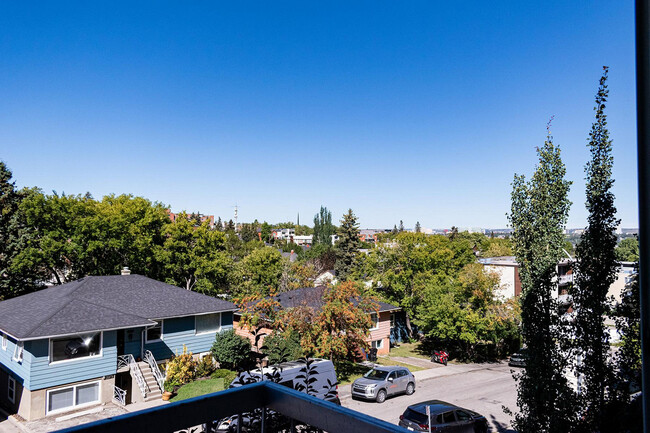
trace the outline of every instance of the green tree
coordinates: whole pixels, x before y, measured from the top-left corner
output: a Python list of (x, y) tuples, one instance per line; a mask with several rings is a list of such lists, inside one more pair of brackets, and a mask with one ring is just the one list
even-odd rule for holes
[(12, 173), (4, 162), (0, 161), (0, 300), (17, 296), (37, 289), (41, 284), (39, 275), (28, 272), (21, 272), (16, 270), (17, 265), (16, 258), (29, 242), (32, 236), (32, 231), (24, 222), (19, 211), (23, 198), (32, 192), (28, 190), (17, 190), (12, 180)]
[(421, 227), (419, 221), (417, 221), (415, 227), (415, 233), (420, 233), (421, 231)]
[[(621, 301), (615, 311), (617, 328), (622, 337), (622, 344), (616, 356), (616, 361), (618, 368), (616, 373), (619, 383), (627, 385), (616, 387), (620, 393), (618, 401), (628, 402), (630, 390), (634, 391), (639, 389), (641, 385), (641, 370), (642, 362), (641, 355), (640, 306), (639, 277), (637, 271), (621, 295)], [(614, 419), (621, 419), (617, 417)]]
[(401, 220), (400, 219), (399, 225), (398, 232), (404, 232), (405, 228), (404, 227), (403, 221)]
[(346, 280), (353, 271), (354, 263), (360, 247), (359, 230), (357, 218), (350, 208), (347, 213), (343, 217), (339, 231), (339, 240), (336, 245), (336, 261), (335, 270), (340, 281)]
[(261, 226), (261, 234), (262, 242), (270, 242), (271, 238), (271, 232), (272, 230), (270, 225), (265, 221)]
[(576, 248), (577, 261), (573, 287), (571, 291), (576, 313), (575, 324), (574, 353), (582, 358), (582, 362), (575, 367), (576, 373), (583, 377), (579, 403), (584, 413), (578, 426), (584, 431), (604, 431), (604, 423), (607, 418), (606, 409), (607, 400), (612, 394), (607, 395), (606, 390), (613, 380), (614, 368), (610, 361), (609, 350), (609, 333), (605, 325), (605, 314), (611, 309), (607, 297), (609, 288), (616, 279), (618, 264), (615, 251), (617, 240), (615, 231), (620, 222), (615, 216), (614, 196), (611, 190), (613, 185), (612, 172), (613, 163), (612, 150), (612, 143), (609, 137), (606, 115), (604, 111), (608, 93), (606, 84), (608, 69), (605, 66), (596, 97), (596, 119), (592, 126), (589, 142), (591, 157), (585, 168), (587, 184), (586, 190), (588, 217), (588, 225)]
[(514, 175), (511, 212), (509, 216), (510, 223), (514, 230), (513, 239), (515, 254), (520, 265), (520, 276), (522, 284), (521, 308), (523, 340), (529, 350), (530, 357), (518, 380), (518, 400), (519, 412), (515, 416), (514, 425), (519, 432), (559, 432), (568, 431), (575, 421), (573, 393), (563, 372), (567, 366), (567, 360), (558, 344), (563, 338), (557, 307), (552, 294), (557, 291), (556, 266), (563, 254), (562, 249), (564, 241), (563, 231), (571, 204), (567, 197), (571, 182), (565, 180), (565, 167), (561, 159), (559, 147), (555, 146), (549, 131), (543, 147), (537, 149), (539, 161), (531, 180), (527, 183), (524, 176)]
[(233, 370), (247, 367), (251, 359), (251, 343), (249, 339), (236, 334), (234, 330), (229, 330), (217, 333), (211, 349), (212, 354), (216, 361), (220, 364), (220, 368)]
[(616, 248), (616, 257), (618, 261), (637, 262), (639, 259), (639, 246), (637, 237), (633, 237), (621, 240)]
[(284, 261), (281, 254), (277, 249), (270, 247), (265, 247), (254, 250), (240, 261), (236, 266), (236, 270), (232, 284), (234, 296), (239, 297), (253, 295), (266, 296), (278, 290), (284, 266)]
[(283, 333), (279, 331), (277, 331), (264, 338), (264, 345), (262, 349), (267, 356), (270, 364), (275, 364), (288, 361), (293, 361), (303, 357), (304, 355), (300, 342), (300, 334), (295, 330)]
[(332, 216), (330, 211), (325, 206), (321, 206), (319, 213), (314, 216), (313, 242), (314, 244), (331, 245), (331, 237), (335, 232), (335, 228), (332, 222)]
[(219, 294), (228, 290), (228, 280), (232, 265), (232, 261), (226, 250), (226, 234), (210, 229), (207, 222), (197, 227), (187, 218), (185, 213), (181, 213), (175, 223), (167, 225), (164, 232), (165, 238), (164, 244), (159, 250), (159, 260), (163, 263), (165, 276), (168, 283), (207, 294)]

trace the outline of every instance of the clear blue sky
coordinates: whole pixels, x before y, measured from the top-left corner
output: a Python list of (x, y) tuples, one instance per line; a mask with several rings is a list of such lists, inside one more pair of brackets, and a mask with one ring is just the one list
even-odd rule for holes
[(13, 171), (18, 185), (75, 194), (89, 191), (97, 198), (109, 193), (132, 193), (171, 205), (174, 210), (200, 211), (230, 219), (235, 203), (240, 206), (240, 220), (295, 221), (298, 211), (302, 222), (310, 222), (321, 204), (328, 206), (337, 221), (349, 206), (357, 213), (362, 227), (391, 227), (401, 219), (411, 228), (418, 221), (427, 228), (458, 226), (506, 227), (513, 173), (532, 173), (536, 159), (535, 148), (544, 142), (546, 121), (554, 114), (553, 135), (562, 148), (569, 179), (573, 181), (570, 227), (585, 226), (583, 167), (589, 156), (586, 143), (593, 116), (593, 102), (602, 65), (610, 65), (609, 127), (614, 143), (617, 206), (623, 227), (637, 227), (633, 1), (388, 2), (375, 0), (360, 2), (77, 2), (2, 2), (0, 9), (0, 157)]

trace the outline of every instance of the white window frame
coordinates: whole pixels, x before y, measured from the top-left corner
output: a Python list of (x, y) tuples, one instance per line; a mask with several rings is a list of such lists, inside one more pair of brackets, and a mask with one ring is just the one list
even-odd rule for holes
[[(370, 317), (373, 322), (373, 326), (369, 329), (371, 331), (379, 329), (380, 325), (380, 317), (379, 313), (372, 313), (371, 312)], [(376, 317), (376, 320), (373, 320), (373, 316)]]
[[(102, 393), (102, 386), (101, 381), (92, 381), (90, 382), (81, 383), (71, 386), (60, 387), (52, 389), (46, 391), (46, 400), (45, 404), (46, 408), (46, 415), (60, 413), (62, 413), (81, 408), (96, 405), (101, 403)], [(73, 389), (73, 405), (65, 408), (54, 410), (49, 410), (49, 397), (51, 392), (59, 391), (66, 389)], [(79, 405), (76, 404), (77, 396), (77, 392), (76, 388), (83, 386), (91, 385), (92, 384), (98, 384), (98, 400), (91, 402), (86, 403)]]
[(155, 320), (160, 326), (160, 338), (156, 339), (152, 339), (152, 340), (148, 339), (148, 329), (150, 329), (154, 328), (158, 325), (145, 329), (144, 334), (144, 343), (147, 344), (151, 343), (160, 342), (164, 340), (164, 320), (160, 319), (162, 320)]
[(52, 348), (52, 337), (48, 341), (48, 355), (49, 365), (55, 365), (91, 359), (100, 358), (103, 356), (103, 331), (100, 331), (100, 350), (98, 355), (87, 356), (57, 361), (53, 361)]
[(16, 390), (16, 382), (14, 378), (10, 376), (8, 378), (8, 387), (7, 396), (9, 401), (13, 404), (15, 404)]
[[(204, 335), (213, 333), (217, 333), (221, 332), (222, 328), (223, 317), (222, 313), (218, 312), (220, 313), (212, 313), (194, 316), (195, 318), (195, 323), (194, 327), (195, 331), (195, 335)], [(197, 327), (197, 317), (200, 316), (214, 315), (216, 314), (220, 315), (219, 316), (219, 327), (215, 330), (206, 331), (202, 332), (198, 332)]]
[(1, 344), (2, 350), (6, 351), (7, 349), (8, 344), (7, 341), (7, 335), (3, 333), (2, 336), (2, 340)]
[(20, 363), (21, 362), (23, 361), (24, 349), (24, 343), (21, 341), (16, 341), (16, 344), (14, 349), (14, 353), (12, 357), (12, 360)]
[(373, 340), (371, 343), (371, 348), (379, 349), (383, 349), (383, 339), (379, 339), (381, 340)]
[(395, 326), (396, 322), (396, 317), (395, 313), (390, 313), (390, 327), (392, 330)]

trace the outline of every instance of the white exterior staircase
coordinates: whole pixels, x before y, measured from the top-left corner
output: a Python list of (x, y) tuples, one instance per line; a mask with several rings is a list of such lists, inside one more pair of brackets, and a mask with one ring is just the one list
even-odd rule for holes
[(144, 401), (158, 400), (162, 398), (162, 391), (155, 376), (147, 362), (142, 361), (137, 363), (141, 371), (148, 389), (146, 397), (144, 397)]

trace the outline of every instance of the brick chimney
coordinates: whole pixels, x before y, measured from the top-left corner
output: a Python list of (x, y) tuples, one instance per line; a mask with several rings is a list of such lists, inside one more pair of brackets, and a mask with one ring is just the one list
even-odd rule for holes
[(128, 267), (124, 267), (121, 271), (121, 275), (130, 275), (131, 273), (130, 269)]

